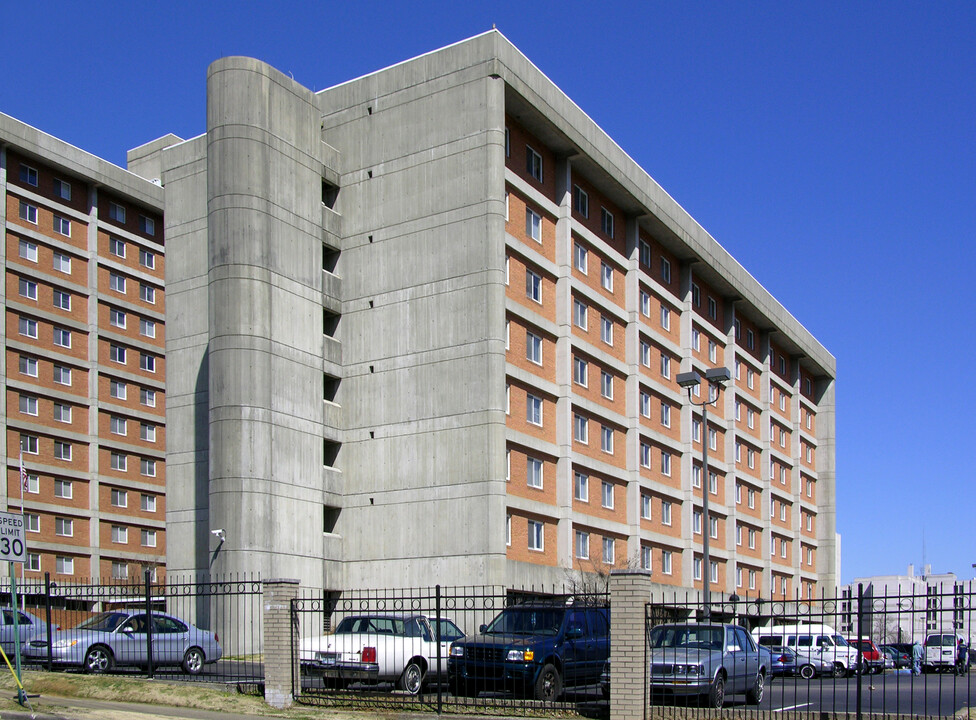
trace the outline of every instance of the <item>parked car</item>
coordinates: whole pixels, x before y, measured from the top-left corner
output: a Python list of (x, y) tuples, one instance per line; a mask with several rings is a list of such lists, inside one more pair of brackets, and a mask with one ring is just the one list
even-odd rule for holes
[(532, 603), (505, 608), (490, 624), (481, 626), (479, 633), (454, 642), (451, 647), (448, 665), (448, 683), (451, 694), (462, 696), (475, 696), (483, 690), (511, 692), (541, 700), (556, 700), (561, 696), (565, 687), (597, 684), (609, 654), (609, 611), (603, 607)]
[[(399, 613), (374, 613), (346, 616), (331, 634), (303, 639), (300, 644), (300, 661), (305, 671), (321, 675), (341, 689), (353, 682), (394, 682), (398, 688), (412, 694), (418, 694), (425, 684), (441, 677), (437, 675), (438, 646), (436, 632), (437, 619), (421, 614)], [(452, 620), (440, 618), (442, 673), (446, 667), (450, 643), (465, 635)]]
[(848, 638), (848, 644), (859, 651), (858, 667), (860, 671), (865, 674), (878, 674), (883, 672), (885, 668), (885, 657), (871, 639), (865, 638)]
[(924, 649), (922, 672), (942, 671), (951, 670), (956, 666), (957, 645), (963, 636), (949, 633), (934, 633), (927, 636), (923, 645)]
[(652, 692), (661, 692), (677, 696), (699, 695), (706, 699), (709, 707), (719, 709), (723, 706), (727, 694), (745, 693), (748, 703), (759, 704), (763, 698), (765, 682), (770, 673), (769, 660), (742, 626), (722, 624), (668, 624), (654, 627), (649, 635), (649, 687)]
[(883, 645), (878, 648), (890, 657), (892, 662), (892, 668), (896, 670), (906, 668), (911, 668), (912, 664), (912, 660), (911, 653), (900, 649), (893, 645)]
[(818, 675), (831, 674), (832, 670), (832, 664), (814, 656), (802, 656), (798, 654), (791, 648), (783, 646), (775, 646), (767, 648), (771, 653), (771, 676), (792, 675), (798, 675), (805, 679), (810, 679)]
[(781, 625), (755, 628), (752, 632), (753, 637), (758, 644), (765, 646), (788, 646), (799, 654), (812, 660), (819, 660), (830, 663), (834, 677), (842, 677), (855, 671), (858, 653), (856, 649), (851, 647), (846, 640), (829, 626), (820, 624)]
[[(138, 612), (109, 611), (97, 614), (72, 629), (55, 631), (52, 636), (52, 660), (55, 665), (80, 667), (88, 672), (101, 673), (123, 666), (147, 666), (147, 614)], [(206, 664), (214, 663), (221, 658), (222, 651), (217, 635), (213, 632), (198, 628), (176, 617), (160, 613), (152, 613), (153, 665), (158, 666), (180, 666), (187, 674), (199, 674)], [(48, 654), (48, 643), (45, 635), (32, 637), (27, 644), (26, 657), (39, 661), (47, 660)]]
[[(22, 654), (26, 655), (25, 649), (28, 639), (34, 635), (46, 635), (47, 624), (32, 614), (24, 611), (17, 611), (18, 632)], [(11, 658), (15, 650), (14, 615), (15, 610), (9, 606), (0, 608), (0, 648)]]

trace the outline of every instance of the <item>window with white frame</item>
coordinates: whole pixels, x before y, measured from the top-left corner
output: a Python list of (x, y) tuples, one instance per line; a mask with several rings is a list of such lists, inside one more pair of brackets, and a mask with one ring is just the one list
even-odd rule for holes
[(31, 513), (24, 513), (24, 520), (27, 532), (40, 533), (40, 518), (39, 514)]
[(155, 288), (152, 286), (144, 284), (140, 284), (140, 299), (149, 304), (155, 304)]
[(155, 253), (145, 249), (139, 249), (139, 264), (148, 269), (155, 269)]
[(575, 298), (573, 299), (574, 315), (574, 324), (584, 330), (587, 329), (587, 305)]
[(588, 502), (588, 475), (578, 472), (574, 472), (574, 499), (583, 502)]
[(140, 230), (144, 234), (151, 236), (155, 235), (155, 223), (153, 219), (140, 214), (139, 222)]
[(588, 444), (588, 421), (586, 417), (578, 414), (574, 414), (574, 440), (583, 444)]
[(156, 325), (154, 321), (142, 318), (140, 320), (140, 334), (146, 337), (155, 338), (156, 334)]
[(605, 398), (613, 400), (613, 375), (606, 371), (601, 370), (601, 395)]
[(113, 291), (125, 294), (126, 289), (126, 277), (114, 272), (110, 272), (110, 278), (109, 287)]
[(717, 494), (718, 484), (718, 477), (716, 472), (709, 471), (708, 475), (709, 485), (709, 493), (714, 495)]
[(665, 451), (661, 453), (661, 473), (666, 476), (671, 476), (671, 454)]
[(528, 550), (544, 551), (544, 524), (540, 522), (532, 520), (528, 520)]
[(39, 476), (35, 473), (26, 473), (26, 477), (24, 491), (30, 494), (39, 494)]
[(126, 348), (115, 344), (110, 344), (110, 360), (117, 363), (124, 364), (126, 363)]
[(756, 571), (750, 569), (748, 573), (749, 581), (749, 589), (752, 590), (756, 589)]
[(140, 403), (145, 406), (150, 407), (155, 407), (156, 403), (156, 392), (157, 391), (145, 388), (140, 388)]
[(755, 372), (751, 368), (747, 368), (747, 386), (750, 390), (754, 388)]
[(37, 243), (22, 239), (19, 242), (19, 257), (28, 261), (36, 263), (37, 261)]
[(650, 495), (641, 493), (641, 519), (652, 520), (652, 500)]
[(696, 352), (700, 350), (700, 331), (696, 328), (692, 328), (692, 342), (691, 340), (692, 347)]
[(74, 569), (73, 557), (61, 556), (56, 556), (56, 574), (67, 575), (73, 575)]
[(71, 223), (69, 219), (56, 214), (53, 214), (53, 228), (55, 232), (69, 238), (71, 235)]
[(601, 260), (601, 285), (606, 291), (613, 292), (613, 271), (612, 266)]
[(755, 529), (748, 529), (748, 544), (750, 549), (756, 549), (756, 533)]
[(737, 463), (741, 462), (741, 452), (742, 446), (740, 442), (736, 440), (734, 447), (735, 458), (735, 462)]
[(693, 488), (701, 488), (701, 467), (697, 465), (694, 465), (692, 471), (692, 480)]
[(65, 366), (54, 364), (53, 367), (53, 381), (58, 384), (70, 386), (72, 382), (71, 369)]
[(717, 450), (717, 430), (714, 428), (708, 428), (708, 436), (709, 448), (712, 450)]
[(511, 515), (507, 513), (506, 518), (506, 546), (511, 546)]
[(38, 400), (36, 396), (21, 393), (19, 396), (19, 409), (21, 413), (33, 416), (38, 416)]
[(155, 368), (156, 360), (155, 356), (145, 353), (140, 353), (140, 369), (149, 372), (155, 372)]
[(780, 506), (780, 521), (786, 521), (787, 509), (787, 504), (781, 501)]
[(650, 296), (647, 292), (642, 289), (640, 292), (640, 313), (646, 317), (650, 317), (650, 311), (651, 305)]
[(651, 351), (650, 344), (642, 339), (640, 342), (640, 361), (643, 366), (650, 367), (651, 363)]
[(639, 398), (640, 412), (642, 416), (649, 418), (651, 410), (651, 396), (645, 391), (641, 390), (639, 394)]
[(717, 304), (715, 299), (711, 297), (708, 297), (708, 302), (707, 304), (709, 317), (714, 320), (717, 319)]
[(542, 223), (541, 215), (530, 208), (526, 208), (526, 235), (530, 238), (538, 242), (542, 241), (541, 227)]
[(718, 538), (718, 518), (710, 515), (709, 520), (709, 532), (711, 538)]
[(672, 502), (668, 501), (662, 501), (661, 512), (661, 523), (666, 526), (670, 526), (672, 523)]
[(613, 428), (603, 425), (601, 427), (601, 451), (608, 453), (613, 453)]
[(24, 278), (19, 278), (19, 295), (30, 300), (37, 301), (37, 283), (31, 280)]
[(38, 172), (34, 167), (21, 163), (19, 169), (19, 177), (20, 181), (34, 187), (38, 187)]
[(574, 382), (584, 387), (587, 387), (588, 362), (578, 357), (574, 357)]
[(751, 510), (755, 508), (756, 491), (750, 488), (747, 494), (748, 506)]
[(147, 442), (155, 442), (156, 438), (156, 425), (148, 423), (140, 423), (140, 439)]
[(672, 575), (672, 552), (666, 550), (661, 552), (662, 573), (666, 575)]
[(19, 319), (19, 334), (32, 339), (37, 339), (38, 335), (38, 325), (36, 320), (21, 316)]
[(543, 161), (542, 156), (531, 147), (526, 145), (527, 169), (528, 174), (538, 182), (543, 182)]
[(671, 265), (668, 259), (661, 257), (661, 277), (664, 284), (671, 284)]
[(52, 257), (52, 265), (54, 270), (60, 272), (67, 274), (71, 274), (71, 259), (69, 255), (54, 251)]
[(670, 331), (670, 309), (662, 304), (660, 314), (660, 321), (662, 329), (666, 331)]
[(614, 215), (606, 208), (601, 206), (601, 231), (610, 238), (613, 238), (614, 234)]
[(640, 442), (640, 463), (642, 467), (651, 468), (651, 447), (648, 443)]
[(27, 356), (21, 355), (19, 358), (19, 370), (21, 374), (31, 377), (38, 377), (38, 364), (37, 359)]
[(701, 420), (697, 418), (692, 418), (692, 436), (693, 442), (701, 442), (701, 431), (702, 427)]
[(588, 559), (589, 555), (589, 533), (579, 530), (575, 530), (575, 557), (579, 559)]
[(743, 540), (743, 526), (736, 524), (736, 545), (741, 547)]
[(543, 462), (536, 458), (526, 457), (526, 468), (527, 486), (540, 489), (543, 487)]
[(71, 332), (66, 328), (55, 326), (53, 328), (53, 344), (56, 346), (71, 349)]
[(72, 406), (58, 402), (55, 402), (53, 408), (53, 416), (55, 421), (71, 424), (72, 420)]
[(718, 563), (715, 561), (710, 561), (710, 582), (714, 584), (718, 582)]
[(151, 494), (141, 494), (141, 511), (153, 513), (156, 511), (156, 496)]
[(110, 219), (119, 223), (125, 223), (126, 209), (122, 206), (113, 202), (109, 202), (109, 217)]
[(110, 416), (110, 431), (114, 434), (123, 435), (123, 436), (127, 434), (127, 422), (125, 418), (114, 416)]
[(652, 264), (652, 256), (651, 247), (649, 243), (642, 239), (639, 239), (639, 263), (644, 266), (649, 268)]
[(578, 242), (574, 242), (574, 267), (584, 275), (587, 273), (587, 260), (588, 250)]
[(63, 537), (73, 537), (73, 520), (69, 518), (55, 517), (55, 535)]
[(709, 339), (708, 344), (708, 354), (709, 362), (713, 363), (717, 362), (717, 344), (713, 340)]
[(55, 440), (54, 445), (54, 458), (65, 461), (70, 461), (72, 458), (72, 445), (68, 442), (59, 440)]
[(602, 540), (602, 561), (606, 564), (613, 564), (615, 561), (615, 544), (613, 538), (604, 537)]
[(751, 408), (747, 408), (747, 424), (750, 429), (753, 429), (755, 425), (755, 411)]
[(19, 218), (29, 223), (36, 225), (38, 221), (38, 211), (36, 206), (21, 200), (19, 203)]
[(119, 489), (111, 489), (111, 505), (114, 507), (119, 507), (123, 508), (127, 507), (127, 491)]
[(114, 579), (126, 579), (128, 576), (128, 564), (123, 561), (117, 561), (113, 560), (111, 564), (111, 577)]
[(692, 287), (692, 299), (693, 305), (697, 307), (701, 305), (700, 289), (697, 283), (692, 282), (691, 289)]
[(141, 475), (148, 477), (156, 477), (156, 461), (152, 459), (142, 458), (141, 460), (140, 467)]
[(671, 374), (670, 365), (670, 357), (662, 353), (661, 358), (661, 373), (662, 377), (666, 379), (670, 379)]
[(526, 349), (527, 359), (536, 364), (542, 365), (542, 338), (527, 330), (526, 337)]
[(661, 424), (665, 427), (671, 427), (671, 405), (662, 399), (661, 403), (660, 412)]
[(695, 557), (693, 560), (693, 574), (694, 580), (702, 580), (702, 561), (700, 557)]
[(527, 297), (538, 303), (542, 303), (542, 279), (540, 275), (529, 269), (526, 269), (526, 275), (525, 284)]
[(121, 258), (125, 258), (126, 254), (126, 244), (121, 238), (109, 237), (109, 253)]
[(652, 551), (651, 547), (642, 545), (641, 548), (641, 569), (650, 571), (652, 568)]
[(614, 505), (614, 484), (605, 480), (601, 482), (602, 496), (602, 507), (608, 509), (613, 509)]
[(588, 195), (579, 185), (573, 185), (573, 203), (574, 209), (582, 218), (588, 218)]
[(613, 324), (611, 320), (605, 316), (601, 315), (601, 340), (608, 345), (613, 345)]
[(126, 544), (128, 541), (128, 535), (127, 528), (123, 526), (113, 525), (111, 528), (111, 542), (119, 544)]
[(71, 307), (71, 297), (70, 293), (54, 288), (52, 296), (52, 303), (54, 307), (64, 310), (70, 311)]
[(40, 554), (29, 552), (26, 555), (25, 569), (28, 571), (40, 572), (41, 569)]
[(541, 398), (527, 393), (526, 400), (526, 420), (531, 424), (541, 426), (543, 423), (543, 403)]
[(693, 534), (701, 534), (702, 530), (702, 513), (698, 510), (693, 510)]
[(755, 339), (753, 330), (747, 328), (746, 337), (746, 345), (750, 350), (754, 349), (755, 343)]

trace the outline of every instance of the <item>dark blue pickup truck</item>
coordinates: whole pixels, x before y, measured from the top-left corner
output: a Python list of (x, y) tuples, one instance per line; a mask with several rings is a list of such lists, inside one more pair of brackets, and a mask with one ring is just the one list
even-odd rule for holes
[(506, 608), (487, 626), (481, 626), (479, 634), (463, 638), (452, 643), (448, 660), (448, 682), (450, 692), (457, 696), (477, 696), (480, 691), (509, 692), (541, 700), (557, 700), (565, 687), (597, 685), (604, 665), (609, 657), (610, 641), (609, 610), (605, 607), (580, 606), (533, 603)]

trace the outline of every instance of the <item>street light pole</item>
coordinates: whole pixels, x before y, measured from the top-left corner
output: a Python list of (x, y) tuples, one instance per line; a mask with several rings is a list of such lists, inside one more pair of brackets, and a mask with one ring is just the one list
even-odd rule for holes
[(701, 377), (697, 371), (692, 371), (678, 374), (675, 381), (687, 390), (689, 403), (702, 409), (702, 433), (701, 437), (702, 447), (702, 530), (703, 538), (702, 567), (704, 619), (707, 623), (711, 619), (710, 596), (710, 529), (708, 457), (708, 432), (707, 407), (716, 404), (720, 396), (722, 387), (732, 377), (726, 367), (708, 369), (705, 374), (705, 378), (708, 382), (707, 398), (700, 402), (694, 402), (692, 394), (695, 388), (701, 384)]

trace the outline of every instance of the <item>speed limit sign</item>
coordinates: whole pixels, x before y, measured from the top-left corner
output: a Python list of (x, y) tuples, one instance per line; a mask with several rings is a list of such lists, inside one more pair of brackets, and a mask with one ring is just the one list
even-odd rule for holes
[(26, 550), (24, 538), (24, 520), (22, 514), (0, 512), (0, 561), (25, 562), (26, 558)]

